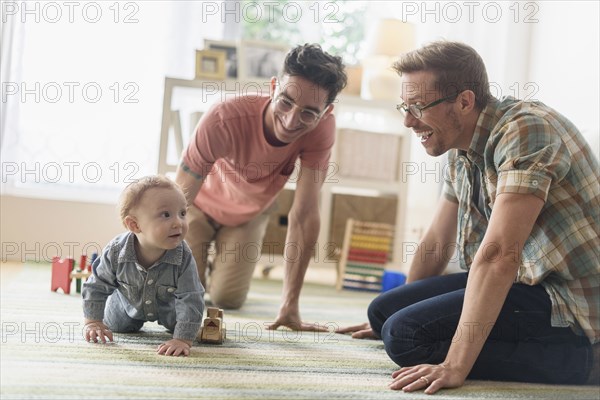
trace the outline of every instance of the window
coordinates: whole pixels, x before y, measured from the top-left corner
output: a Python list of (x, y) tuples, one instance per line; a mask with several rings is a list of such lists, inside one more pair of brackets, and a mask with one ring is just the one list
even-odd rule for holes
[[(14, 34), (2, 40), (11, 40), (8, 61), (3, 53), (2, 112), (2, 193), (79, 200), (114, 202), (123, 186), (133, 179), (156, 172), (160, 131), (164, 77), (168, 75), (192, 78), (194, 73), (194, 52), (203, 42), (202, 34), (222, 28), (221, 22), (208, 20), (200, 27), (195, 19), (206, 9), (203, 2), (3, 2), (2, 17)], [(13, 73), (5, 79), (5, 60)]]

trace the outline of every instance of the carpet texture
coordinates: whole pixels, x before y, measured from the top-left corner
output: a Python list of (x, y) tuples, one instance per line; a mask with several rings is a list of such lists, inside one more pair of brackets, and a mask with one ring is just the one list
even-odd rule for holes
[[(354, 340), (347, 336), (328, 333), (295, 332), (287, 330), (268, 331), (263, 327), (276, 316), (282, 284), (278, 281), (254, 280), (248, 301), (241, 311), (225, 311), (227, 339), (223, 345), (194, 345), (189, 357), (168, 357), (156, 355), (155, 348), (171, 336), (156, 323), (146, 323), (142, 332), (135, 334), (116, 334), (114, 343), (109, 345), (90, 344), (83, 341), (80, 296), (75, 293), (68, 295), (50, 292), (50, 266), (45, 264), (2, 265), (1, 288), (1, 311), (2, 331), (0, 377), (2, 399), (153, 399), (157, 398), (190, 399), (432, 399), (421, 392), (407, 394), (388, 390), (387, 385), (396, 366), (388, 358), (380, 341)], [(440, 391), (434, 399), (600, 399), (600, 388), (591, 386), (568, 386), (470, 381), (464, 387)], [(335, 291), (329, 287), (307, 284), (303, 291), (301, 309), (304, 320), (319, 323), (329, 327), (364, 322), (366, 307), (374, 294)]]

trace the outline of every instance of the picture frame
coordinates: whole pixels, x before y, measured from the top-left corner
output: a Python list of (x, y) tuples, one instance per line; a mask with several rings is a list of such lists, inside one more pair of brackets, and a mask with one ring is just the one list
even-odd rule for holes
[(214, 50), (223, 51), (226, 53), (225, 60), (225, 75), (226, 79), (238, 79), (239, 75), (238, 71), (239, 57), (239, 46), (238, 42), (232, 41), (224, 41), (208, 39), (205, 39), (204, 44), (204, 48), (207, 50)]
[(219, 50), (196, 50), (195, 79), (204, 79), (225, 80), (225, 68), (226, 52)]
[(270, 80), (272, 76), (279, 76), (286, 55), (289, 50), (289, 46), (281, 43), (261, 41), (250, 41), (246, 40), (241, 42), (240, 48), (239, 69), (239, 77), (244, 80), (261, 82)]

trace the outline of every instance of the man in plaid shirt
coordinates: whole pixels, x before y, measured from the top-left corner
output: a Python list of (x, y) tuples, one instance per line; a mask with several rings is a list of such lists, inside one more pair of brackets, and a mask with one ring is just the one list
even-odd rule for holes
[[(598, 375), (591, 367), (600, 361), (592, 357), (599, 349), (600, 334), (599, 321), (600, 296), (599, 225), (600, 216), (599, 163), (578, 129), (562, 115), (542, 103), (523, 101), (509, 97), (499, 100), (491, 97), (485, 65), (475, 50), (460, 42), (436, 42), (404, 55), (394, 66), (402, 80), (402, 103), (397, 108), (405, 117), (405, 125), (413, 129), (429, 156), (449, 155), (444, 193), (412, 264), (406, 285), (380, 295), (369, 307), (370, 328), (353, 335), (381, 337), (391, 358), (403, 368), (395, 372), (390, 387), (407, 391), (422, 390), (430, 394), (442, 388), (462, 386), (466, 378), (556, 383), (583, 383)], [(442, 275), (452, 253), (448, 248), (456, 248), (463, 273)], [(356, 331), (360, 327), (351, 327), (340, 331)]]

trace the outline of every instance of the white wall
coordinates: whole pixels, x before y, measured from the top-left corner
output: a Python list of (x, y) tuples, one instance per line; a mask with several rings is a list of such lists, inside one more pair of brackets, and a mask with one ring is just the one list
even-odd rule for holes
[(531, 60), (528, 81), (536, 84), (539, 89), (536, 98), (554, 108), (567, 117), (580, 129), (596, 153), (600, 158), (600, 113), (600, 76), (599, 72), (600, 59), (599, 44), (600, 32), (599, 16), (600, 12), (600, 1), (574, 1), (567, 4), (561, 1), (555, 2), (544, 2), (539, 14), (539, 23), (535, 24), (531, 49)]
[(1, 261), (20, 261), (51, 262), (52, 257), (57, 256), (66, 257), (71, 256), (78, 262), (79, 258), (84, 251), (88, 257), (94, 252), (99, 252), (112, 238), (126, 229), (120, 224), (115, 205), (23, 198), (24, 197), (0, 196), (0, 214), (2, 218), (0, 233), (2, 249)]

